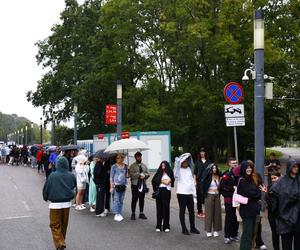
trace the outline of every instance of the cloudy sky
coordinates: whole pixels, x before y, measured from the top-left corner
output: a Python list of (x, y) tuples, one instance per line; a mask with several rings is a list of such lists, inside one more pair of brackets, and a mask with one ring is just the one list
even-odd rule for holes
[(25, 93), (29, 90), (36, 90), (37, 82), (41, 77), (43, 73), (42, 69), (37, 65), (35, 57), (37, 53), (37, 49), (34, 45), (34, 43), (50, 35), (52, 26), (59, 21), (60, 12), (64, 9), (64, 0), (0, 0), (0, 30), (1, 34), (0, 39), (0, 111), (9, 114), (15, 113), (19, 116), (23, 116), (39, 124), (39, 119), (42, 115), (42, 110), (39, 108), (34, 108), (31, 104), (27, 102)]

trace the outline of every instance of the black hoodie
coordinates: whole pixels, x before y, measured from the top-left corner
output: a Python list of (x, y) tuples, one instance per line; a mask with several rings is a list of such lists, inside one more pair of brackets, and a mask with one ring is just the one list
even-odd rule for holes
[(290, 160), (287, 165), (287, 173), (276, 182), (271, 188), (270, 193), (276, 197), (277, 199), (276, 209), (278, 214), (276, 219), (277, 227), (277, 234), (284, 234), (295, 231), (299, 223), (300, 207), (300, 184), (299, 175), (294, 178), (290, 176), (291, 169), (295, 165), (300, 165), (300, 164), (293, 160)]
[(168, 175), (171, 180), (171, 186), (174, 187), (174, 182), (175, 180), (173, 172), (168, 162), (167, 161), (163, 161), (160, 165), (156, 173), (152, 179), (152, 184), (154, 192), (155, 191), (158, 189), (160, 184), (161, 184), (161, 180), (163, 175), (163, 172), (161, 167), (162, 163), (165, 163), (166, 168), (165, 169), (166, 174)]

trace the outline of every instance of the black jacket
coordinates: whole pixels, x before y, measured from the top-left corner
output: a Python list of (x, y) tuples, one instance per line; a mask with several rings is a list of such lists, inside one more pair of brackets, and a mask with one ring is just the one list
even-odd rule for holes
[(206, 161), (204, 164), (201, 160), (197, 160), (196, 165), (195, 163), (194, 174), (196, 177), (197, 184), (198, 183), (200, 183), (202, 178), (203, 173), (207, 167), (211, 164), (211, 161), (210, 160), (206, 160)]
[[(210, 185), (212, 181), (212, 164), (210, 164), (203, 172), (201, 182), (201, 191), (205, 198), (207, 195), (207, 193)], [(221, 177), (221, 173), (217, 167), (217, 174), (220, 178)]]
[[(161, 168), (161, 163), (160, 165), (160, 166), (152, 179), (151, 184), (152, 182), (153, 191), (156, 191), (159, 187), (161, 183), (162, 175), (163, 177), (163, 172)], [(165, 163), (166, 167), (165, 172), (166, 170), (166, 173), (169, 177), (171, 180), (171, 187), (174, 187), (175, 177), (174, 179), (174, 174), (168, 162), (164, 161), (162, 163)]]
[(290, 172), (293, 166), (298, 163), (294, 161), (289, 161), (287, 167), (287, 171), (286, 175), (282, 177), (271, 187), (270, 194), (275, 196), (274, 201), (273, 208), (277, 213), (276, 221), (278, 234), (285, 234), (297, 230), (299, 226), (300, 210), (300, 183), (299, 176), (293, 178), (290, 176)]
[(231, 170), (224, 173), (222, 178), (220, 182), (220, 191), (221, 195), (225, 198), (232, 198), (234, 191), (234, 187), (235, 185), (236, 187), (238, 178), (233, 174), (232, 170)]
[(103, 163), (99, 161), (95, 164), (94, 171), (94, 179), (93, 179), (96, 185), (104, 185), (108, 186), (110, 183), (110, 165), (109, 161), (106, 161), (103, 165)]
[(43, 198), (45, 201), (58, 202), (66, 202), (71, 201), (74, 197), (75, 196), (74, 189), (76, 186), (76, 180), (75, 176), (71, 173), (69, 171), (69, 165), (67, 159), (63, 156), (62, 156), (58, 158), (56, 165), (56, 171), (51, 174), (48, 178), (43, 188)]

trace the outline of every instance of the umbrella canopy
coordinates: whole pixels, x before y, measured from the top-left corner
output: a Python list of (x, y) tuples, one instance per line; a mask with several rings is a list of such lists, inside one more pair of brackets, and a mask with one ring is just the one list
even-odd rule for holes
[(124, 139), (113, 142), (112, 144), (108, 146), (104, 152), (107, 153), (125, 153), (137, 151), (149, 150), (150, 149), (147, 144), (139, 140), (131, 138), (127, 139)]
[(109, 158), (114, 155), (112, 154), (107, 153), (103, 152), (106, 150), (103, 149), (101, 150), (99, 150), (94, 153), (93, 157), (100, 158)]
[(75, 145), (64, 145), (66, 146), (62, 146), (60, 147), (61, 151), (75, 150), (79, 150), (81, 148), (79, 146)]
[(48, 151), (55, 151), (57, 147), (58, 146), (47, 146), (46, 149)]

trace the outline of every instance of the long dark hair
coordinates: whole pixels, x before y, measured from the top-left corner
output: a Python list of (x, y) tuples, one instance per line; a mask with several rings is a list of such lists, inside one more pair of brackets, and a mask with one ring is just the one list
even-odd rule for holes
[(201, 158), (201, 154), (199, 153), (204, 152), (205, 154), (205, 159), (208, 160), (208, 154), (205, 150), (204, 148), (200, 148), (200, 150), (198, 154), (198, 159), (200, 162)]
[[(157, 171), (152, 179), (152, 182), (153, 188), (155, 191), (160, 184), (161, 179), (164, 173), (164, 172), (168, 175), (171, 180), (171, 184), (172, 188), (174, 186), (174, 182), (175, 180), (173, 170), (172, 170), (170, 165), (169, 162), (165, 161), (162, 161), (160, 164), (158, 169), (157, 170)], [(162, 167), (163, 163), (165, 165), (165, 169), (163, 172)]]

